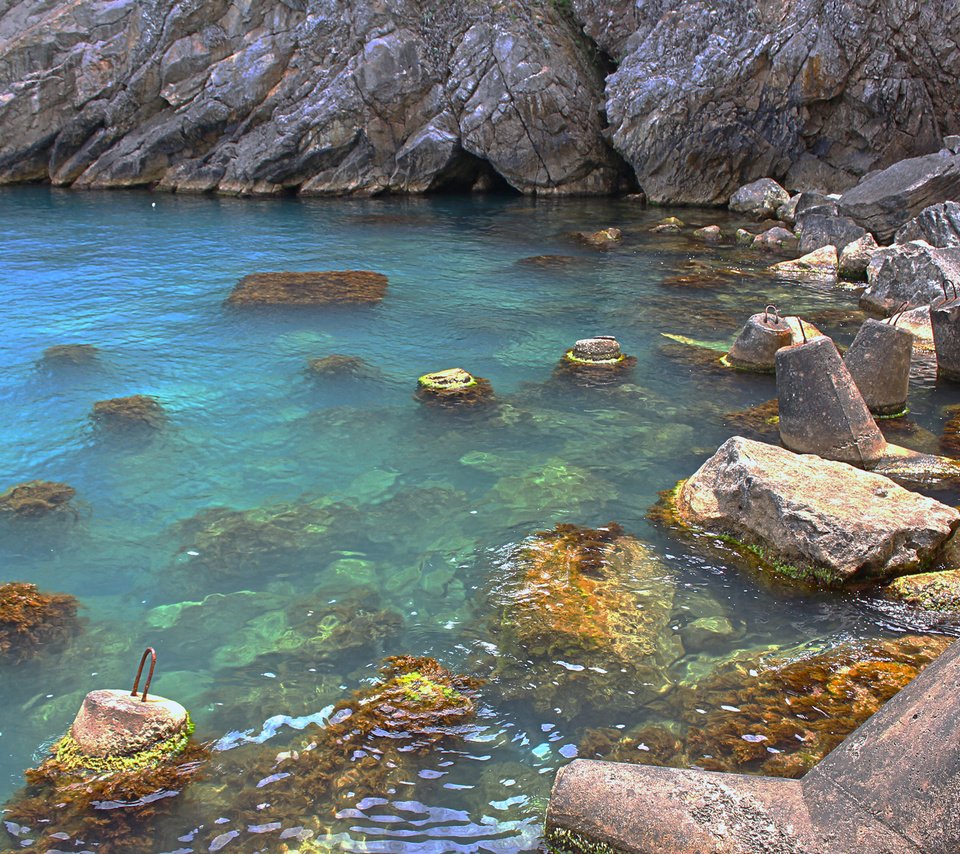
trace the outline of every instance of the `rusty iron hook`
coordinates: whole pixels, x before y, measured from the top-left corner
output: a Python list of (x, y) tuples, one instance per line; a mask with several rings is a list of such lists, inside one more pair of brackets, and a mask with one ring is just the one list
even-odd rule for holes
[(764, 307), (764, 323), (769, 323), (768, 315), (772, 312), (774, 319), (773, 325), (778, 326), (781, 320), (778, 309), (774, 304), (770, 304)]
[(144, 652), (141, 658), (133, 686), (130, 696), (137, 696), (139, 683), (147, 656), (150, 655), (151, 662), (141, 698), (141, 702), (146, 702), (149, 688), (153, 677), (157, 658), (155, 648), (149, 647)]

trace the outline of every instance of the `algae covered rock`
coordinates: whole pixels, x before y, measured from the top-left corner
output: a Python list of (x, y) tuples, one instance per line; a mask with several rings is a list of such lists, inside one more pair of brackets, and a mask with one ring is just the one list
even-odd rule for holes
[(643, 725), (624, 731), (599, 729), (588, 731), (580, 745), (579, 755), (633, 763), (701, 768), (707, 770), (796, 778), (803, 775), (900, 690), (949, 645), (951, 639), (940, 636), (907, 636), (894, 639), (844, 643), (826, 651), (806, 648), (758, 654), (742, 653), (719, 665), (697, 685), (679, 688), (673, 699), (672, 715), (680, 724)]
[(598, 336), (579, 340), (563, 354), (555, 372), (555, 376), (576, 379), (580, 384), (593, 385), (602, 385), (616, 379), (623, 379), (625, 373), (636, 365), (636, 358), (624, 354), (618, 341), (613, 336)]
[(828, 281), (836, 280), (838, 273), (839, 261), (836, 246), (828, 245), (812, 251), (796, 259), (777, 263), (769, 268), (770, 272), (781, 277), (806, 281)]
[(341, 354), (332, 354), (327, 356), (309, 359), (307, 363), (307, 372), (313, 377), (359, 376), (370, 372), (370, 368), (366, 361), (360, 357)]
[(611, 227), (593, 232), (574, 232), (573, 237), (580, 242), (595, 248), (608, 248), (619, 243), (622, 239), (622, 233), (620, 229)]
[(614, 485), (600, 477), (591, 469), (569, 463), (559, 457), (551, 457), (543, 463), (500, 478), (490, 492), (498, 506), (513, 516), (520, 517), (517, 521), (543, 517), (544, 507), (556, 512), (563, 511), (571, 512), (587, 506), (593, 506), (616, 498), (617, 492)]
[(377, 272), (348, 270), (344, 271), (287, 272), (253, 273), (242, 278), (228, 298), (226, 303), (234, 305), (312, 305), (380, 303), (386, 294), (388, 280), (386, 276)]
[(960, 614), (960, 570), (954, 569), (903, 576), (894, 580), (884, 591), (891, 598), (927, 612), (949, 614)]
[(960, 523), (960, 514), (955, 509), (897, 486), (888, 478), (811, 455), (794, 454), (786, 449), (734, 436), (676, 491), (674, 506), (680, 524), (728, 536), (758, 551), (773, 571), (782, 575), (831, 585), (885, 579), (915, 571), (932, 559)]
[(117, 398), (96, 402), (93, 407), (92, 418), (100, 426), (114, 430), (144, 428), (157, 428), (163, 425), (165, 418), (163, 407), (153, 396), (139, 395)]
[(10, 513), (20, 517), (36, 517), (68, 509), (69, 503), (77, 492), (67, 484), (49, 481), (35, 480), (12, 486), (0, 495), (0, 513)]
[(43, 352), (42, 363), (49, 367), (76, 367), (94, 364), (98, 360), (99, 351), (96, 346), (89, 344), (60, 344), (46, 348)]
[(499, 613), (494, 629), (500, 650), (496, 683), (507, 699), (524, 700), (540, 711), (560, 708), (565, 717), (574, 717), (585, 703), (599, 709), (626, 709), (660, 695), (671, 687), (668, 667), (683, 654), (682, 643), (669, 625), (676, 590), (670, 571), (648, 545), (624, 534), (618, 524), (592, 530), (562, 523), (552, 530), (540, 532), (518, 546), (500, 566), (492, 596)]
[(0, 663), (18, 663), (32, 657), (45, 649), (56, 650), (80, 630), (80, 625), (77, 616), (78, 602), (74, 597), (66, 594), (42, 594), (35, 585), (17, 582), (11, 582), (0, 585)]

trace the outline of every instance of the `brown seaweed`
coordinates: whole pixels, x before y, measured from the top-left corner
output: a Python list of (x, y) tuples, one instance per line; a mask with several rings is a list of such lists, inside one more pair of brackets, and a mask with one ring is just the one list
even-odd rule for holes
[(75, 597), (65, 594), (42, 594), (35, 585), (17, 582), (0, 585), (0, 661), (8, 661), (16, 664), (34, 656), (43, 649), (56, 649), (63, 646), (80, 628), (77, 616), (78, 603)]
[(165, 419), (163, 407), (154, 397), (139, 394), (96, 402), (93, 407), (92, 417), (97, 424), (116, 430), (142, 427), (153, 428), (161, 427)]
[(40, 480), (35, 480), (13, 486), (0, 495), (0, 513), (6, 512), (21, 517), (36, 517), (69, 509), (69, 502), (77, 492), (67, 484)]
[(258, 304), (265, 305), (300, 305), (367, 304), (381, 302), (386, 294), (388, 279), (384, 274), (368, 271), (341, 271), (289, 272), (267, 272), (250, 274), (241, 279), (227, 299), (227, 304), (242, 305)]

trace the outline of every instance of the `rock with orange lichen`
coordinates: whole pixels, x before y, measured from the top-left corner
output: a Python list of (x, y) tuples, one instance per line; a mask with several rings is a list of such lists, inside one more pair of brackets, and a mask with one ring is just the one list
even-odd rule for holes
[(57, 649), (78, 632), (80, 627), (77, 617), (78, 602), (74, 597), (66, 594), (43, 594), (32, 584), (12, 582), (0, 585), (0, 662), (10, 662), (15, 664), (32, 657), (44, 649)]
[(578, 713), (584, 703), (610, 709), (631, 708), (670, 689), (668, 667), (684, 654), (680, 638), (669, 625), (675, 592), (671, 574), (649, 546), (625, 534), (617, 524), (594, 530), (563, 524), (533, 536), (514, 550), (501, 566), (493, 598), (498, 609), (497, 634), (500, 651), (496, 680), (506, 699), (525, 699), (541, 711), (560, 707), (568, 718)]
[(697, 767), (708, 770), (785, 777), (801, 777), (903, 687), (948, 646), (951, 639), (940, 636), (905, 636), (894, 639), (847, 643), (826, 651), (782, 651), (774, 655), (740, 655), (721, 665), (693, 687), (681, 687), (673, 697), (675, 718), (684, 723), (683, 734), (665, 726), (645, 725), (614, 737), (615, 730), (589, 730), (581, 744), (580, 755), (646, 764)]
[(226, 303), (236, 305), (315, 305), (380, 303), (385, 296), (388, 282), (387, 276), (377, 272), (348, 270), (343, 271), (287, 272), (268, 272), (251, 274), (242, 278), (228, 298)]
[(13, 486), (0, 495), (0, 513), (11, 513), (20, 517), (34, 517), (69, 509), (69, 501), (77, 494), (73, 488), (63, 483), (39, 480), (35, 480)]

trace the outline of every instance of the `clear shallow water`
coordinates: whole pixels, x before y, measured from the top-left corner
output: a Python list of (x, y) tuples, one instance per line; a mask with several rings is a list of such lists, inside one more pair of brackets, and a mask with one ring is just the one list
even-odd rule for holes
[[(80, 597), (87, 630), (65, 653), (0, 670), (0, 799), (11, 795), (45, 746), (63, 734), (88, 689), (127, 686), (143, 647), (155, 645), (161, 660), (152, 690), (188, 705), (202, 740), (220, 739), (221, 776), (197, 786), (156, 833), (157, 850), (207, 850), (224, 833), (227, 852), (257, 835), (227, 810), (212, 823), (213, 790), (240, 784), (249, 738), (283, 752), (298, 733), (275, 716), (311, 717), (372, 678), (383, 655), (430, 655), (452, 669), (485, 678), (479, 722), (460, 748), (431, 756), (419, 775), (386, 798), (360, 802), (331, 824), (328, 847), (360, 851), (535, 851), (549, 785), (589, 725), (633, 725), (650, 713), (641, 703), (613, 711), (578, 695), (538, 711), (535, 685), (503, 696), (498, 681), (495, 584), (511, 546), (562, 521), (594, 526), (613, 520), (652, 546), (676, 582), (675, 619), (723, 613), (738, 629), (725, 646), (679, 661), (677, 672), (697, 672), (734, 649), (884, 636), (910, 627), (908, 618), (849, 595), (791, 595), (697, 556), (654, 530), (644, 517), (659, 492), (689, 474), (733, 431), (722, 415), (775, 396), (773, 378), (713, 373), (670, 357), (664, 332), (728, 342), (748, 315), (773, 301), (786, 313), (803, 313), (844, 344), (856, 334), (855, 295), (742, 275), (719, 287), (668, 284), (694, 260), (760, 268), (766, 259), (647, 231), (666, 212), (615, 201), (441, 198), (357, 201), (239, 200), (126, 193), (81, 195), (26, 187), (0, 192), (0, 325), (0, 487), (42, 477), (76, 487), (79, 517), (0, 526), (0, 581), (21, 580)], [(227, 308), (222, 304), (239, 277), (256, 270), (373, 269), (390, 276), (388, 296), (380, 306), (304, 310)], [(550, 379), (559, 355), (580, 336), (613, 333), (638, 361), (628, 385), (585, 390)], [(412, 397), (417, 375), (455, 365), (490, 379), (503, 406), (497, 417), (459, 417), (422, 407)], [(246, 539), (224, 561), (230, 572), (212, 569), (202, 527), (223, 524), (222, 515), (186, 522), (212, 508), (257, 509), (265, 520), (292, 506), (308, 510), (279, 524), (291, 534), (251, 550)], [(342, 622), (387, 610), (395, 621), (367, 639), (309, 659), (290, 648), (291, 631), (317, 611), (347, 602)], [(151, 437), (114, 436), (93, 430), (89, 417), (93, 401), (136, 393), (155, 395), (167, 410), (167, 425)], [(917, 425), (939, 434), (942, 407), (960, 399), (919, 374), (910, 400)], [(361, 356), (370, 366), (365, 376), (317, 379), (305, 373), (306, 359), (334, 353)], [(93, 343), (101, 353), (89, 367), (52, 367), (40, 361), (44, 348), (65, 343)], [(567, 231), (621, 226), (623, 245), (603, 253), (571, 243)], [(574, 256), (570, 265), (548, 271), (515, 263), (540, 253)], [(677, 210), (689, 224), (725, 221), (725, 213)], [(164, 607), (223, 593), (192, 609)]]

